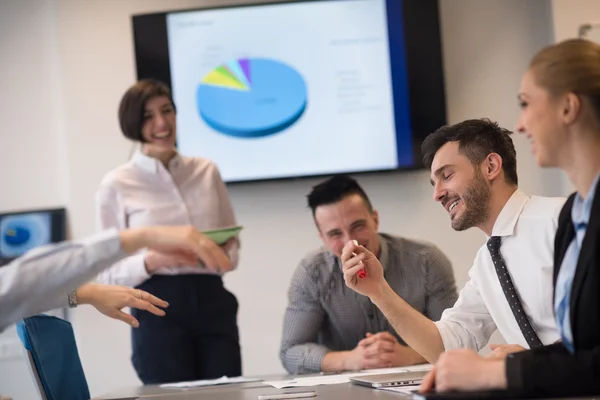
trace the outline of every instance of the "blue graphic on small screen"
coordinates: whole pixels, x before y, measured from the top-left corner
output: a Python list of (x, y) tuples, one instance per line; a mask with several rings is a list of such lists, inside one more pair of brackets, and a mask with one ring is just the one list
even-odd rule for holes
[(0, 219), (0, 258), (12, 258), (17, 257), (30, 250), (39, 246), (52, 243), (51, 215), (48, 213), (28, 213), (5, 216)]

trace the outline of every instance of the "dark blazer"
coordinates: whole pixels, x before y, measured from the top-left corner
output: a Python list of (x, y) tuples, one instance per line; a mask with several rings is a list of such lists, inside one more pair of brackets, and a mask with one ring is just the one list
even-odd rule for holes
[[(507, 377), (510, 390), (516, 390), (527, 395), (600, 395), (600, 184), (596, 189), (588, 225), (577, 264), (570, 300), (570, 317), (575, 350), (575, 354), (570, 354), (561, 343), (515, 354), (507, 358)], [(554, 286), (568, 247), (575, 236), (575, 232), (571, 217), (575, 194), (569, 197), (561, 211), (555, 241), (554, 270)]]

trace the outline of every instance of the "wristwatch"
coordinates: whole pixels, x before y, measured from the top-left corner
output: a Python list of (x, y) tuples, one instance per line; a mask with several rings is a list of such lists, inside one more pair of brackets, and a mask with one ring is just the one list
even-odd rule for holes
[(73, 308), (77, 307), (78, 303), (77, 298), (77, 292), (74, 290), (68, 294), (68, 302), (69, 308)]

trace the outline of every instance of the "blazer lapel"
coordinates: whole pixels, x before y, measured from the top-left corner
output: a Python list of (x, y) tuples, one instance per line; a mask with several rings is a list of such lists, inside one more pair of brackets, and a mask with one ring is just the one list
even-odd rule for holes
[[(570, 303), (570, 316), (572, 329), (575, 328), (574, 317), (577, 312), (578, 301), (581, 293), (581, 289), (588, 271), (593, 265), (593, 258), (596, 247), (595, 243), (598, 239), (598, 235), (600, 232), (600, 196), (598, 192), (600, 191), (600, 185), (597, 186), (595, 195), (585, 236), (581, 246), (581, 250), (578, 258), (576, 270), (572, 285)], [(575, 337), (574, 329), (573, 336)]]
[(575, 235), (574, 228), (571, 217), (571, 215), (575, 194), (572, 194), (567, 200), (559, 216), (558, 227), (555, 237), (554, 246), (554, 250), (553, 287), (553, 294), (552, 298), (554, 302), (558, 275), (568, 248)]
[[(564, 232), (560, 237), (558, 236), (556, 237), (555, 244), (554, 267), (553, 274), (554, 286), (556, 286), (556, 281), (568, 248), (573, 239), (575, 235), (574, 227), (570, 219), (565, 222)], [(571, 209), (569, 207), (569, 212)]]

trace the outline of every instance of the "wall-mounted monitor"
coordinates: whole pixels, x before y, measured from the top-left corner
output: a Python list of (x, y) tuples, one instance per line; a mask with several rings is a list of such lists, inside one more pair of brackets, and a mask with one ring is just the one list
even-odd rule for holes
[(14, 259), (35, 248), (48, 244), (60, 242), (66, 240), (66, 212), (64, 208), (59, 209), (33, 210), (5, 213), (0, 213), (0, 266), (4, 265)]
[(446, 122), (446, 113), (438, 7), (437, 0), (306, 0), (280, 3), (254, 4), (133, 16), (134, 43), (138, 79), (153, 78), (166, 82), (172, 89), (177, 111), (177, 142), (181, 155), (207, 157), (216, 162), (225, 181), (230, 182), (417, 168), (421, 166), (420, 144), (425, 136)]

